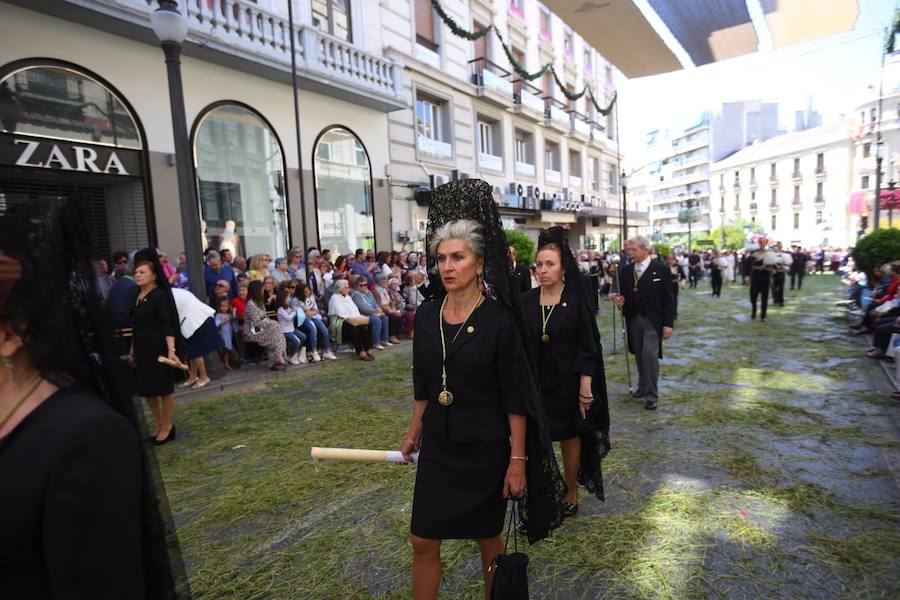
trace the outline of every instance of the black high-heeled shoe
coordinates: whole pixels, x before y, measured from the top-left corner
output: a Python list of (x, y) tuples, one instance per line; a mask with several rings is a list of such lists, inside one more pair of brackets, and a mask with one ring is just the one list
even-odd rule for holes
[(564, 517), (568, 518), (576, 515), (578, 511), (578, 503), (575, 504), (564, 502), (562, 504), (562, 512)]
[(176, 439), (176, 429), (173, 423), (168, 435), (163, 440), (159, 440), (153, 437), (153, 442), (155, 446), (160, 446)]

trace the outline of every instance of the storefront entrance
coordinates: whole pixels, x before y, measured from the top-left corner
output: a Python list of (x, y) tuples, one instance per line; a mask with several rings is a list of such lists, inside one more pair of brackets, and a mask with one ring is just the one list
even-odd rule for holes
[(146, 164), (140, 127), (123, 100), (94, 76), (80, 71), (72, 64), (10, 64), (0, 70), (0, 203), (62, 197), (78, 199), (84, 208), (96, 256), (108, 256), (116, 250), (132, 251), (155, 243), (147, 199)]

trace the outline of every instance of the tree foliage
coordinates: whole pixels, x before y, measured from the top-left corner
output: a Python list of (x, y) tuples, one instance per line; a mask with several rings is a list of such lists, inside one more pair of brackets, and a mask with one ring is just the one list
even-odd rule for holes
[(860, 238), (856, 244), (852, 254), (856, 262), (857, 268), (871, 275), (874, 268), (889, 262), (900, 259), (900, 229), (892, 228), (887, 228), (874, 231)]
[(654, 248), (656, 252), (660, 259), (663, 259), (672, 253), (672, 247), (668, 244), (660, 242), (654, 243)]
[(521, 231), (517, 230), (505, 230), (507, 244), (514, 247), (516, 252), (518, 262), (522, 264), (529, 265), (533, 264), (535, 259), (536, 250), (534, 241), (528, 235)]

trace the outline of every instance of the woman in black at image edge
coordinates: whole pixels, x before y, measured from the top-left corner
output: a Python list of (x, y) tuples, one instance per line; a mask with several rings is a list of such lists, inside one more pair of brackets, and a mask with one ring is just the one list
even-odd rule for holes
[(169, 599), (190, 597), (165, 500), (157, 490), (158, 473), (153, 457), (142, 457), (137, 414), (128, 391), (128, 369), (115, 355), (110, 324), (115, 321), (102, 310), (91, 265), (91, 246), (80, 205), (76, 200), (28, 198), (21, 202), (8, 198), (0, 216), (0, 497), (0, 599)]

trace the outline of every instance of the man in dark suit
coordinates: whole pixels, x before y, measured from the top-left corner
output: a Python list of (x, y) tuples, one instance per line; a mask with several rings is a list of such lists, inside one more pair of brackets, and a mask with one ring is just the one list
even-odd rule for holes
[(528, 266), (517, 263), (517, 254), (514, 246), (510, 245), (509, 248), (509, 255), (511, 263), (510, 269), (512, 273), (514, 273), (519, 284), (520, 292), (523, 293), (531, 289), (532, 285), (531, 278), (531, 273)]
[(657, 385), (659, 373), (659, 360), (662, 356), (662, 341), (673, 336), (674, 302), (671, 273), (664, 263), (650, 258), (651, 243), (645, 236), (637, 236), (625, 242), (625, 250), (632, 259), (629, 264), (621, 268), (619, 275), (619, 293), (611, 297), (616, 305), (622, 307), (627, 326), (629, 349), (635, 356), (639, 374), (638, 389), (632, 394), (636, 397), (646, 397), (645, 409), (656, 410), (658, 401)]
[(795, 290), (795, 281), (797, 290), (802, 290), (802, 281), (806, 274), (806, 266), (810, 259), (809, 254), (805, 253), (799, 245), (796, 245), (792, 254), (792, 261), (790, 267), (790, 289)]

